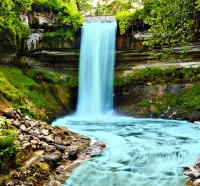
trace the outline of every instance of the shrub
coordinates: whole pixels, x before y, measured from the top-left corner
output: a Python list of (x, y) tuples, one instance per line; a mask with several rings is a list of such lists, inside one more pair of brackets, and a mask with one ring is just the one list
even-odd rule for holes
[(130, 12), (124, 11), (122, 12), (121, 12), (116, 15), (116, 19), (118, 23), (120, 31), (120, 34), (123, 35), (124, 35), (127, 30), (131, 25), (133, 21), (134, 17), (134, 12)]
[(17, 135), (16, 131), (14, 129), (10, 129), (2, 128), (0, 130), (0, 173), (4, 173), (8, 171), (10, 167), (14, 165), (15, 163), (15, 158), (17, 150), (17, 142), (16, 144)]

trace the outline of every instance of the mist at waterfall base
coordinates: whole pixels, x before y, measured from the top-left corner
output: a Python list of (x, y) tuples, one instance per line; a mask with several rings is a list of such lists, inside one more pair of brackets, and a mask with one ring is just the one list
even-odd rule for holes
[(114, 45), (116, 22), (108, 23), (94, 22), (96, 23), (85, 23), (82, 32), (81, 57), (80, 62), (79, 96), (78, 101), (77, 112), (73, 115), (58, 119), (52, 124), (66, 127), (73, 131), (94, 139), (99, 140), (105, 143), (106, 147), (105, 151), (95, 157), (91, 160), (78, 167), (66, 181), (65, 186), (185, 186), (185, 178), (183, 175), (183, 167), (193, 165), (199, 154), (198, 149), (200, 142), (200, 127), (185, 121), (180, 121), (156, 119), (143, 119), (119, 116), (114, 116), (112, 113), (113, 105), (112, 101), (113, 69), (110, 63), (114, 66)]

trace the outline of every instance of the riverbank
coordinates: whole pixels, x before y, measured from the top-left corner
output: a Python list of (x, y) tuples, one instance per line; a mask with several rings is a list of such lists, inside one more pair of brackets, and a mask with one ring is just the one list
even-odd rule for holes
[[(6, 185), (17, 186), (25, 185), (29, 186), (34, 185), (34, 186), (51, 185), (62, 185), (71, 173), (73, 169), (85, 161), (91, 158), (93, 155), (102, 151), (104, 147), (101, 143), (92, 141), (88, 138), (72, 132), (63, 127), (53, 127), (42, 121), (35, 121), (26, 116), (22, 115), (20, 111), (11, 111), (5, 116), (0, 117), (0, 132), (5, 130), (10, 131), (15, 135), (15, 142), (11, 145), (10, 143), (6, 149), (5, 145), (14, 136), (7, 136), (1, 135), (1, 160), (0, 165), (1, 163), (0, 185)], [(17, 150), (11, 152), (12, 145)], [(5, 156), (2, 155), (5, 151)], [(5, 142), (3, 147), (3, 142)]]
[(170, 67), (170, 66), (161, 68), (155, 67), (139, 69), (135, 69), (131, 74), (119, 77), (115, 79), (115, 95), (114, 95), (116, 111), (121, 114), (135, 117), (148, 118), (161, 118), (179, 120), (187, 120), (193, 122), (200, 120), (200, 115), (199, 108), (200, 110), (199, 93), (199, 78), (200, 68), (196, 62), (196, 66), (190, 67), (191, 66), (179, 67)]
[[(168, 66), (160, 67), (153, 66), (140, 69), (140, 67), (135, 68), (134, 70), (126, 73), (126, 71), (122, 74), (116, 74), (114, 85), (114, 107), (117, 112), (124, 115), (135, 117), (147, 117), (173, 119), (188, 120), (192, 122), (200, 120), (199, 93), (199, 78), (200, 66), (199, 68), (199, 62), (187, 67), (187, 63), (180, 67), (172, 67)], [(65, 115), (68, 115), (74, 111), (77, 104), (78, 80), (78, 75), (73, 71), (66, 72), (50, 68), (30, 67), (23, 68), (8, 66), (0, 66), (0, 85), (2, 85), (0, 89), (0, 114), (4, 112), (5, 108), (20, 108), (23, 114), (32, 116), (34, 118), (50, 122)]]
[[(186, 186), (200, 186), (200, 157), (198, 157), (196, 163), (191, 167), (184, 167), (184, 174), (186, 177)], [(198, 124), (199, 126), (200, 122), (196, 122), (197, 126)]]

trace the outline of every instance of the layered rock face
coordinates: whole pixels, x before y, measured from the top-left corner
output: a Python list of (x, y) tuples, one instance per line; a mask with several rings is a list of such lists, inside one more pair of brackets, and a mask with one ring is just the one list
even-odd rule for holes
[[(58, 103), (54, 104), (50, 112), (55, 114), (51, 119), (71, 112), (75, 109), (76, 105), (78, 81), (79, 56), (80, 42), (80, 32), (72, 40), (60, 38), (50, 34), (46, 35), (45, 33), (51, 33), (61, 28), (58, 24), (56, 15), (52, 12), (39, 12), (36, 11), (21, 15), (21, 20), (32, 29), (27, 41), (22, 42), (18, 49), (13, 48), (9, 39), (5, 37), (5, 34), (1, 33), (0, 38), (1, 42), (0, 51), (0, 65), (17, 66), (24, 69), (28, 69), (37, 68), (39, 72), (44, 70), (44, 69), (54, 76), (55, 71), (66, 75), (61, 75), (60, 77), (63, 82), (70, 81), (73, 85), (64, 86), (55, 82), (53, 84), (51, 79), (44, 77), (43, 73), (37, 73), (37, 76), (34, 76), (33, 80), (40, 84), (43, 90), (44, 95), (49, 101), (53, 99)], [(132, 31), (132, 32), (124, 36), (117, 34), (116, 41), (116, 52), (115, 75), (115, 79), (121, 78), (125, 78), (132, 74), (139, 69), (154, 67), (165, 68), (172, 67), (177, 68), (182, 67), (186, 68), (199, 66), (198, 62), (200, 58), (199, 54), (199, 43), (193, 43), (193, 45), (189, 46), (188, 54), (184, 58), (180, 58), (184, 49), (183, 47), (179, 47), (175, 48), (175, 52), (169, 59), (159, 59), (149, 54), (152, 52), (147, 50), (143, 44), (144, 39), (149, 35), (144, 32), (136, 32)], [(187, 87), (187, 82), (171, 83), (171, 85), (164, 84), (160, 85), (144, 85), (142, 82), (137, 84), (137, 87), (133, 82), (125, 87), (121, 86), (115, 88), (115, 105), (117, 110), (124, 113), (128, 113), (131, 115), (147, 116), (144, 113), (144, 108), (138, 110), (137, 108), (133, 107), (137, 101), (136, 99), (140, 101), (145, 99), (147, 97), (150, 102), (155, 97), (161, 97), (166, 93), (175, 90), (179, 87)], [(161, 95), (157, 95), (158, 88), (163, 94)], [(131, 102), (127, 101), (131, 98)], [(132, 106), (132, 110), (128, 109)], [(152, 105), (152, 110), (155, 110)], [(172, 114), (170, 111), (171, 116), (175, 111)]]
[(115, 103), (115, 107), (118, 112), (131, 116), (140, 117), (158, 117), (162, 118), (175, 119), (184, 119), (192, 121), (200, 121), (199, 108), (199, 101), (198, 101), (200, 81), (199, 77), (200, 67), (200, 62), (194, 63), (181, 63), (185, 65), (181, 67), (174, 66), (176, 67), (159, 68), (155, 67), (141, 69), (134, 73), (129, 74), (116, 79), (115, 84), (115, 91), (114, 95)]
[[(115, 102), (117, 110), (120, 113), (124, 113), (125, 115), (139, 117), (157, 117), (173, 119), (185, 119), (189, 117), (186, 115), (178, 115), (178, 111), (165, 104), (164, 96), (170, 93), (177, 94), (186, 89), (192, 86), (192, 84), (171, 84), (173, 85), (164, 84), (160, 85), (158, 84), (156, 85), (137, 85), (139, 86), (128, 85), (122, 88), (116, 88), (115, 95)], [(144, 100), (146, 101), (146, 106), (144, 101)], [(158, 103), (156, 106), (156, 102)]]

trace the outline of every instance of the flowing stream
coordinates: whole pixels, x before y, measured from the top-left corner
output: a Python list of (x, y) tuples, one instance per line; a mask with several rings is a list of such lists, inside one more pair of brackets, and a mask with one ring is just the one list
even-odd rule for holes
[(113, 83), (114, 53), (116, 22), (107, 23), (97, 22), (92, 23), (85, 23), (82, 30), (82, 39), (79, 78), (79, 93), (77, 110), (75, 114), (57, 120), (52, 124), (64, 126), (73, 131), (94, 139), (102, 141), (106, 144), (106, 148), (104, 152), (76, 169), (66, 182), (65, 186), (185, 186), (185, 178), (183, 175), (183, 167), (193, 165), (199, 154), (200, 138), (200, 126), (189, 123), (185, 121), (179, 121), (155, 119), (140, 119), (113, 115)]
[(125, 117), (113, 117), (109, 116), (98, 120), (89, 120), (85, 121), (79, 120), (75, 117), (67, 117), (58, 120), (53, 124), (58, 125), (63, 125), (71, 130), (89, 137), (92, 138), (103, 141), (106, 145), (105, 151), (101, 154), (77, 168), (67, 181), (66, 186), (185, 186), (185, 179), (183, 175), (183, 166), (192, 166), (196, 160), (199, 154), (200, 138), (200, 126), (189, 123), (185, 121), (162, 120), (158, 119), (140, 119)]

